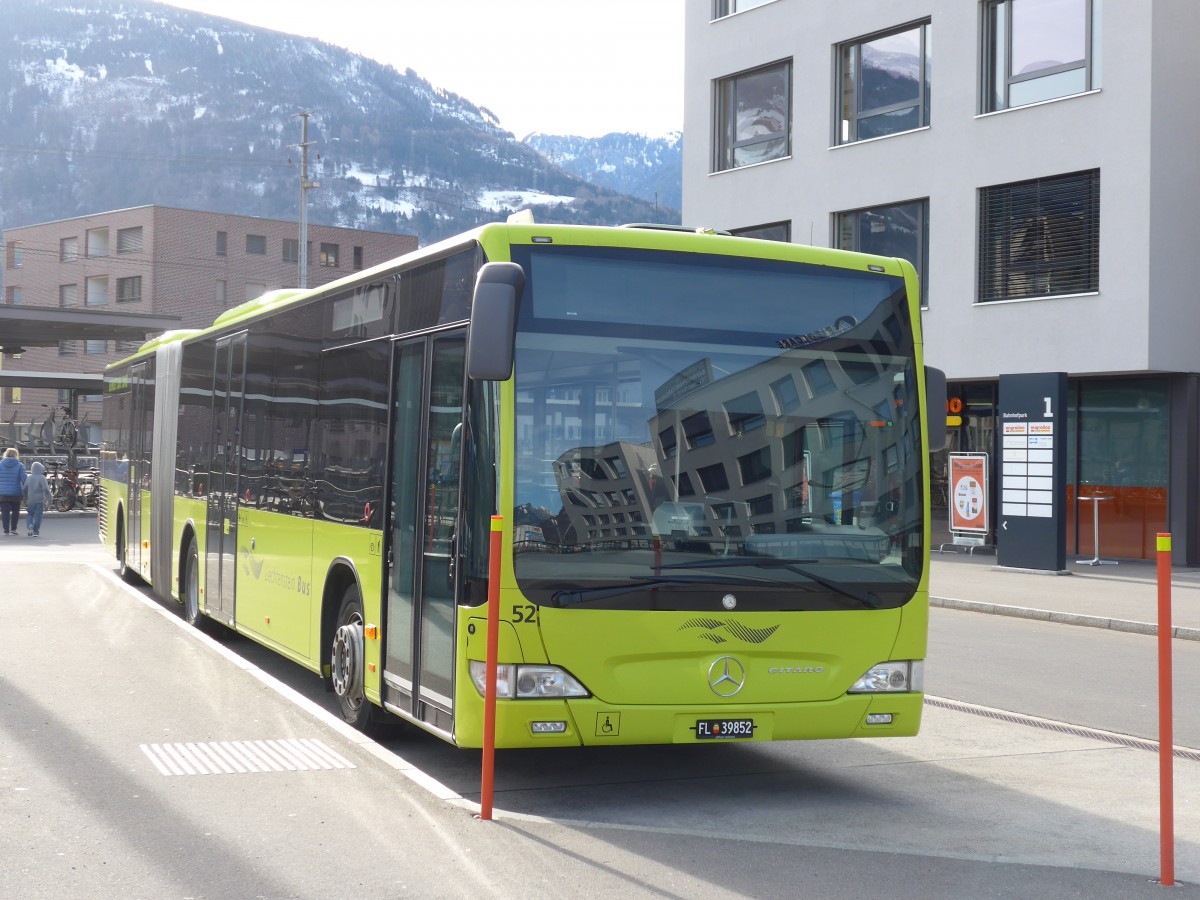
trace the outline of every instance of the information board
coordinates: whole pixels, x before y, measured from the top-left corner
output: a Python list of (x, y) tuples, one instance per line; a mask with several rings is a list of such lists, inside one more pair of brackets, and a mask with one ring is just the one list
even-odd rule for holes
[(1065, 506), (1067, 377), (1065, 373), (1031, 373), (1016, 375), (1000, 375), (999, 383), (998, 425), (1000, 494), (996, 533), (997, 561), (1000, 566), (1065, 572)]

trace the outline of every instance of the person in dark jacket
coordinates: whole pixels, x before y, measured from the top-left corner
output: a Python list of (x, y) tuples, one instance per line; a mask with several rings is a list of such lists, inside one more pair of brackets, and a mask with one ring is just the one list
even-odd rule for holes
[(23, 490), (27, 477), (26, 471), (19, 459), (19, 452), (14, 446), (6, 449), (0, 461), (0, 522), (2, 522), (4, 534), (17, 534)]

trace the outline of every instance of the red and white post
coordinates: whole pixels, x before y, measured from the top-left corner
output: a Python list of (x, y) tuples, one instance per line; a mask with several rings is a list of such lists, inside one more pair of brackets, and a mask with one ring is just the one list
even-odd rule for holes
[(489, 559), (488, 603), (483, 738), (480, 819), (487, 821), (492, 820), (494, 784), (494, 759), (496, 716), (496, 694), (499, 618), (499, 595), (503, 516), (491, 516)]
[(1158, 533), (1157, 541), (1158, 622), (1157, 627), (1158, 649), (1159, 711), (1160, 834), (1160, 885), (1174, 886), (1173, 752), (1172, 644), (1171, 599), (1171, 533)]

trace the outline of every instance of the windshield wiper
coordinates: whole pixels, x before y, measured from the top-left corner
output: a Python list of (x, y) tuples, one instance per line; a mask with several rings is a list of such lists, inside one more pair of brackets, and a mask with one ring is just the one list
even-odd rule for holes
[[(551, 593), (551, 599), (560, 607), (580, 604), (586, 601), (595, 601), (628, 594), (639, 590), (667, 585), (694, 585), (700, 587), (713, 587), (712, 581), (697, 576), (685, 576), (669, 577), (631, 578), (630, 583), (601, 585), (588, 587), (563, 588)], [(781, 583), (765, 579), (743, 577), (735, 579), (736, 583), (757, 586), (768, 584), (783, 587)]]
[(820, 563), (819, 559), (799, 559), (795, 560), (770, 557), (722, 557), (714, 559), (662, 564), (661, 569), (678, 569), (719, 568), (741, 566), (760, 568), (779, 568), (794, 572), (838, 594), (858, 602), (867, 607), (874, 609), (882, 608), (884, 604), (875, 593), (868, 591), (861, 591), (818, 574), (805, 566), (809, 564)]

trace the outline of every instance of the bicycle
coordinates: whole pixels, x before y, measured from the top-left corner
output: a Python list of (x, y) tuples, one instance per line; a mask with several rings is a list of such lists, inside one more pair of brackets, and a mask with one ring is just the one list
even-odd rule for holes
[(60, 473), (58, 463), (52, 463), (52, 472), (48, 480), (51, 491), (51, 501), (50, 506), (54, 511), (65, 512), (72, 510), (76, 504), (79, 496), (78, 473), (70, 469), (66, 469)]
[(75, 491), (76, 499), (85, 509), (98, 508), (100, 496), (99, 489), (99, 471), (94, 467), (87, 472), (76, 472)]

